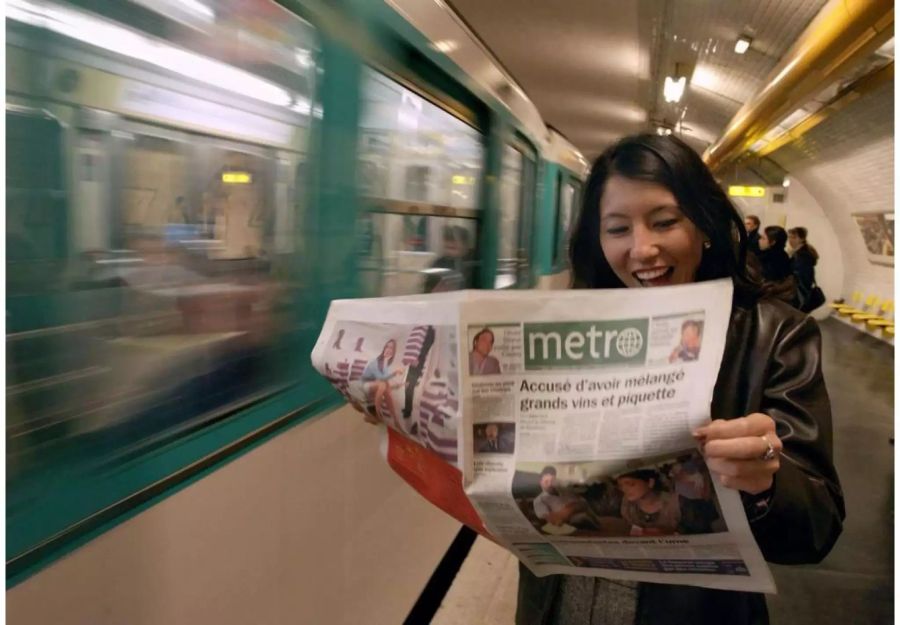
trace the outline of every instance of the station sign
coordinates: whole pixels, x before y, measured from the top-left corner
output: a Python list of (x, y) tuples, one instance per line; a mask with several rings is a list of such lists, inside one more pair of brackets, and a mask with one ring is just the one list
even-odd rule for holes
[(222, 173), (222, 182), (226, 184), (252, 184), (252, 176), (249, 172), (235, 171), (227, 171)]
[(761, 186), (744, 186), (732, 185), (728, 187), (728, 195), (734, 197), (744, 197), (761, 198), (765, 196), (765, 187)]

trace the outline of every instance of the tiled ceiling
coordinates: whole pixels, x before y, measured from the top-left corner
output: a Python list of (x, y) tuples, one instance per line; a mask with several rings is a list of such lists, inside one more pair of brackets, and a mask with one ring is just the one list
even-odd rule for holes
[[(451, 5), (487, 45), (535, 103), (546, 122), (564, 134), (591, 159), (618, 136), (660, 125), (672, 127), (699, 151), (715, 140), (740, 106), (762, 87), (764, 79), (823, 6), (826, 0), (612, 0), (568, 0), (564, 3), (541, 0), (451, 0)], [(667, 105), (662, 98), (663, 78), (674, 73), (677, 65), (692, 80), (679, 106)], [(742, 56), (734, 52), (734, 42), (741, 33), (754, 38), (750, 50)]]

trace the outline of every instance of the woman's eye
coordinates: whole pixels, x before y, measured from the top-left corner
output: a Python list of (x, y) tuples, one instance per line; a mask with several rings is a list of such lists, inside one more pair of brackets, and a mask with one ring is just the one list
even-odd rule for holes
[(678, 223), (679, 220), (676, 218), (672, 218), (670, 219), (666, 219), (658, 221), (653, 225), (656, 227), (662, 229), (666, 229), (671, 227)]
[(628, 226), (613, 226), (615, 227), (610, 227), (606, 229), (606, 233), (613, 236), (625, 234), (628, 230)]

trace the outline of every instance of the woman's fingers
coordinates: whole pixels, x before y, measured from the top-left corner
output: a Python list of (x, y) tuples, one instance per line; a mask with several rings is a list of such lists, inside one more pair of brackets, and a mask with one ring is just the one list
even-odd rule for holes
[(718, 459), (710, 459), (706, 462), (710, 470), (717, 475), (720, 482), (723, 486), (753, 494), (758, 494), (768, 490), (773, 486), (774, 475), (780, 466), (777, 458), (769, 461), (738, 461)]
[(753, 413), (744, 417), (726, 420), (722, 419), (716, 419), (709, 424), (697, 429), (694, 433), (694, 437), (703, 442), (720, 439), (729, 439), (753, 436), (760, 436), (770, 433), (775, 434), (775, 421), (770, 417), (762, 413)]
[(778, 455), (784, 447), (776, 433), (774, 420), (766, 414), (754, 413), (744, 417), (728, 420), (716, 420), (694, 432), (694, 436), (702, 445), (703, 453), (709, 470), (717, 475), (723, 486), (757, 495), (771, 488), (775, 474), (780, 466)]
[(781, 440), (773, 433), (757, 436), (749, 436), (738, 438), (709, 440), (703, 447), (704, 455), (708, 458), (725, 458), (747, 460), (753, 460), (761, 458), (765, 455), (771, 445), (776, 454), (780, 453), (783, 447)]

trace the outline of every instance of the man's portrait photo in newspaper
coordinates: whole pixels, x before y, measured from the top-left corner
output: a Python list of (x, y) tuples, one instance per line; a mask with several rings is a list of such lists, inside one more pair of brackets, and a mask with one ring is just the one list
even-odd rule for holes
[(669, 357), (669, 363), (696, 361), (699, 357), (702, 340), (703, 330), (703, 321), (699, 319), (688, 319), (682, 322), (679, 340), (673, 349)]
[(477, 332), (472, 341), (472, 350), (469, 355), (469, 365), (470, 375), (488, 375), (501, 373), (500, 362), (496, 357), (491, 355), (496, 338), (494, 332), (489, 328), (485, 327)]
[(476, 453), (487, 453), (510, 454), (514, 453), (515, 449), (515, 422), (491, 422), (483, 424), (477, 424), (473, 426), (474, 434), (474, 446)]
[(633, 463), (609, 474), (609, 465), (597, 462), (560, 462), (537, 467), (538, 463), (519, 462), (513, 481), (513, 495), (519, 509), (538, 531), (546, 535), (562, 535), (574, 537), (603, 537), (658, 536), (680, 534), (703, 534), (727, 531), (708, 470), (697, 451), (685, 451), (677, 456), (639, 464)]

